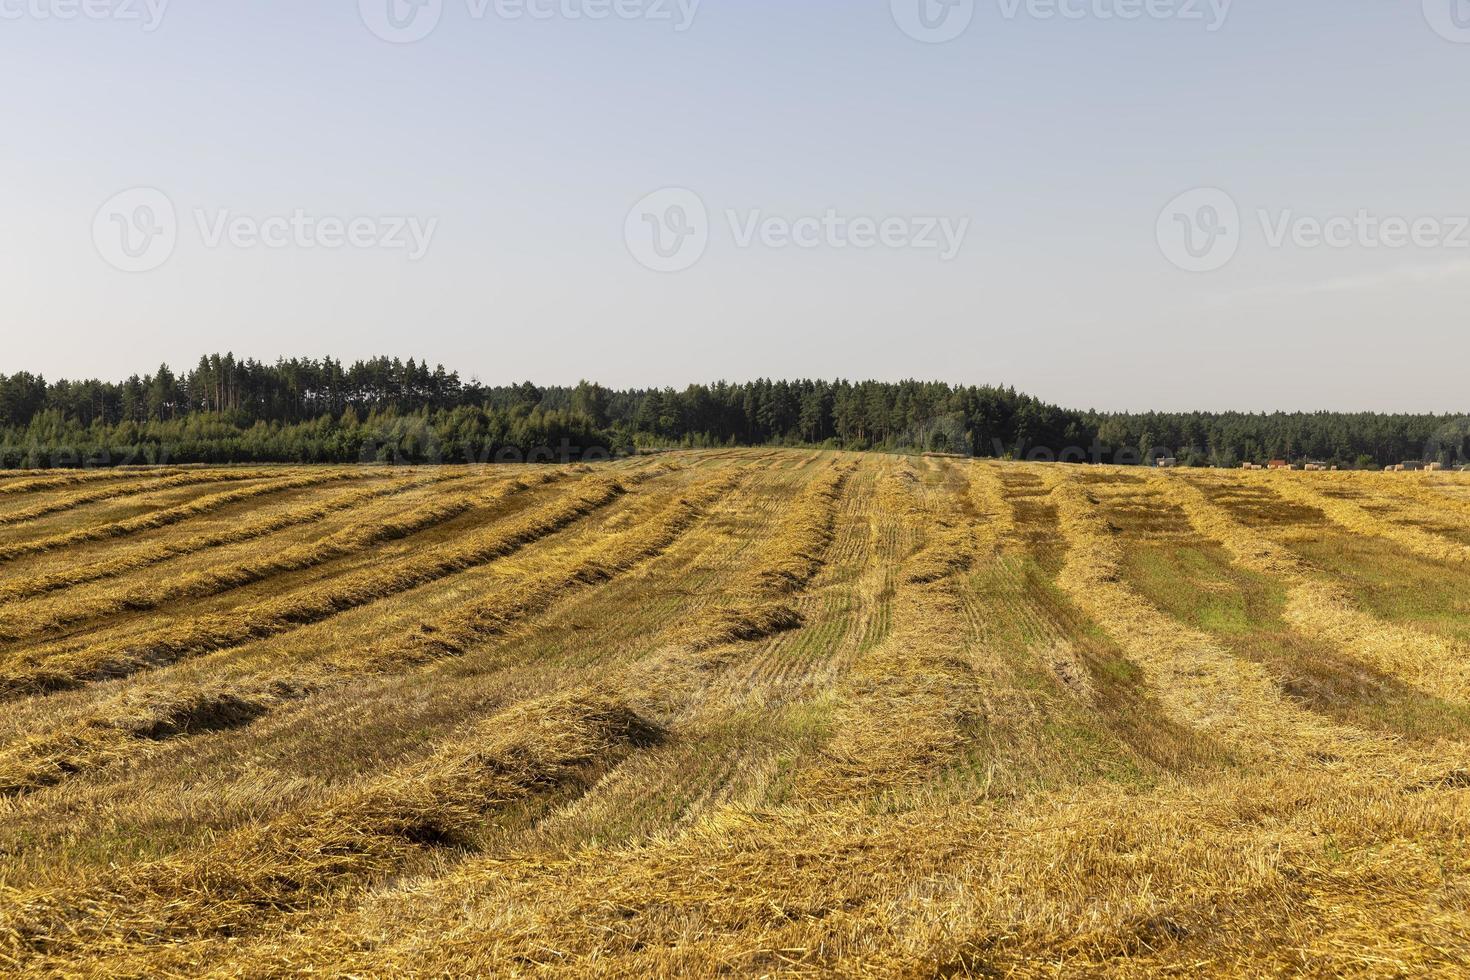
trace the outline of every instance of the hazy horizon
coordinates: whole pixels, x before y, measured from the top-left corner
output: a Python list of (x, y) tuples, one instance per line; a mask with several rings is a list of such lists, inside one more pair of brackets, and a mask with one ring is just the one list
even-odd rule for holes
[(233, 11), (180, 0), (0, 0), (0, 48), (11, 82), (0, 161), (4, 200), (1, 372), (112, 380), (228, 350), (240, 357), (419, 357), (485, 382), (660, 387), (756, 378), (916, 379), (1009, 386), (1068, 408), (1110, 410), (1470, 412), (1456, 384), (1470, 341), (1457, 331), (1470, 301), (1470, 139), (1452, 99), (1470, 73), (1470, 4), (1464, 0), (1308, 1), (1286, 7), (1204, 0), (873, 0), (861, 5), (660, 0), (342, 0), (309, 8), (267, 0)]

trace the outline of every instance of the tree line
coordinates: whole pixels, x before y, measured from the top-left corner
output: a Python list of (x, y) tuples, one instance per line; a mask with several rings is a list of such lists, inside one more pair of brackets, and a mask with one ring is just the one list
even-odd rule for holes
[(884, 451), (929, 451), (981, 456), (1142, 464), (1167, 455), (1186, 465), (1234, 467), (1246, 462), (1314, 460), (1346, 467), (1372, 467), (1426, 457), (1450, 464), (1467, 460), (1470, 432), (1463, 417), (1361, 413), (1103, 413), (1062, 408), (1009, 388), (924, 382), (779, 380), (691, 385), (685, 388), (611, 390), (595, 383), (543, 388), (530, 382), (490, 387), (424, 361), (380, 357), (348, 364), (332, 359), (281, 359), (273, 364), (216, 353), (183, 373), (167, 367), (121, 381), (50, 381), (26, 372), (0, 375), (0, 467), (228, 462), (482, 462), (592, 458), (658, 447), (797, 445)]

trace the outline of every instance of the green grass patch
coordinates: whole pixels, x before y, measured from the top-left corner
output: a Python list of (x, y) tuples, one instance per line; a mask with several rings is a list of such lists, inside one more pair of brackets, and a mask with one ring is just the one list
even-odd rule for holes
[(1125, 551), (1125, 578), (1148, 600), (1184, 624), (1211, 635), (1236, 656), (1259, 663), (1270, 672), (1286, 695), (1308, 708), (1341, 723), (1421, 740), (1470, 734), (1470, 708), (1440, 699), (1358, 662), (1325, 643), (1293, 631), (1284, 621), (1285, 589), (1280, 581), (1236, 567), (1218, 546), (1187, 547), (1172, 545), (1131, 547)]
[(1296, 551), (1337, 578), (1365, 610), (1386, 621), (1416, 626), (1456, 640), (1470, 642), (1470, 572), (1460, 566), (1424, 558), (1405, 551), (1402, 547), (1384, 539), (1345, 534), (1331, 534), (1292, 544)]
[(1045, 560), (1031, 555), (1012, 555), (977, 570), (967, 581), (979, 620), (982, 649), (997, 660), (997, 680), (1007, 689), (996, 697), (1000, 708), (965, 767), (988, 776), (991, 762), (1012, 768), (1006, 782), (1030, 788), (1047, 788), (1101, 779), (1133, 785), (1152, 782), (1166, 773), (1217, 763), (1223, 756), (1209, 740), (1170, 722), (1147, 688), (1142, 670), (1126, 658), (1100, 627), (1075, 608), (1056, 585)]

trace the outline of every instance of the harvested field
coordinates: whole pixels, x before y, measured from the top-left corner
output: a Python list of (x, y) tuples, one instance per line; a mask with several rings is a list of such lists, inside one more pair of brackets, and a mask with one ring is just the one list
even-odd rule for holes
[(1451, 474), (1165, 472), (802, 451), (720, 449), (571, 467), (228, 467), (13, 475), (0, 490), (0, 975), (25, 976), (819, 976), (1465, 975), (1470, 965), (1470, 479)]

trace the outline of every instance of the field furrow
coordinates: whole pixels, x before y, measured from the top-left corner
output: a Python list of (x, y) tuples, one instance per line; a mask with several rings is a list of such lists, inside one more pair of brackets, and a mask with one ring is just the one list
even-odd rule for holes
[[(76, 902), (125, 906), (129, 911), (123, 918), (111, 912), (92, 916), (103, 921), (96, 932), (74, 929), (72, 942), (91, 944), (94, 948), (114, 941), (120, 950), (163, 942), (187, 942), (223, 930), (235, 933), (244, 927), (235, 922), (201, 929), (195, 918), (161, 893), (176, 888), (171, 861), (133, 868), (126, 877), (146, 882), (134, 892), (95, 899), (90, 892), (58, 891), (28, 893), (16, 901), (22, 910), (11, 930), (13, 943), (27, 953), (67, 950), (66, 943), (50, 947), (56, 933), (47, 923), (58, 915), (74, 923)], [(466, 814), (457, 830), (438, 825), (401, 832), (391, 820), (386, 826), (373, 817), (363, 832), (364, 847), (384, 846), (391, 862), (403, 862), (419, 854), (424, 847), (441, 847), (463, 842), (472, 831), (476, 814), (514, 801), (510, 791), (482, 799), (483, 783), (471, 782), (472, 790), (461, 787), (470, 777), (426, 779), (422, 774), (442, 771), (445, 754), (461, 755), (464, 750), (442, 751), (392, 782), (392, 788), (373, 787), (352, 796), (351, 811), (376, 810), (378, 797), (389, 797), (388, 809), (399, 812), (404, 795), (434, 794), (424, 812), (443, 813), (462, 792)], [(824, 565), (823, 551), (831, 539), (834, 501), (849, 472), (832, 469), (812, 479), (798, 506), (782, 518), (771, 540), (761, 549), (758, 561), (742, 574), (742, 591), (759, 596), (798, 594)], [(614, 570), (609, 561), (632, 564), (661, 552), (713, 500), (733, 487), (731, 476), (699, 483), (647, 526), (631, 528), (599, 562), (583, 562), (581, 570), (596, 570), (599, 578)], [(278, 834), (274, 825), (244, 828), (231, 838), (245, 841), (249, 856), (239, 867), (268, 870), (267, 897), (249, 900), (240, 915), (257, 926), (292, 909), (271, 890), (283, 876), (300, 882), (299, 856), (294, 850), (304, 837), (296, 820), (285, 819), (290, 833)], [(554, 706), (600, 700), (596, 688), (588, 687), (512, 710), (511, 717), (538, 719), (524, 727), (535, 730), (513, 755), (537, 754), (564, 738), (569, 719), (554, 713)], [(681, 670), (695, 683), (702, 669), (696, 661), (664, 659), (659, 665), (658, 691), (650, 689), (651, 675), (637, 667), (616, 689), (656, 700), (666, 700), (670, 670)], [(210, 881), (223, 878), (227, 887), (219, 900), (201, 896), (202, 905), (219, 912), (218, 901), (234, 901), (243, 887), (237, 873), (218, 866), (218, 848), (197, 859), (211, 867)], [(522, 789), (544, 791), (563, 778), (563, 771), (573, 766), (558, 755), (550, 763), (534, 766)], [(348, 861), (338, 875), (367, 883), (387, 870), (381, 863)], [(343, 805), (333, 805), (319, 821), (324, 829), (340, 821)], [(494, 717), (481, 730), (498, 732), (517, 723)], [(696, 655), (708, 648), (704, 642), (687, 643), (683, 650)], [(319, 862), (315, 870), (302, 901), (318, 888)], [(589, 762), (595, 753), (575, 756), (576, 767)], [(123, 919), (137, 921), (140, 908), (146, 926), (129, 926)], [(325, 890), (337, 881), (330, 873), (320, 885)], [(289, 886), (289, 895), (297, 897), (303, 885)], [(138, 928), (153, 930), (147, 938), (136, 932)], [(464, 629), (475, 627), (467, 616)]]
[(61, 550), (80, 544), (119, 539), (172, 526), (208, 514), (237, 503), (263, 498), (292, 491), (351, 479), (351, 475), (336, 473), (314, 475), (267, 481), (239, 489), (211, 495), (179, 505), (155, 510), (136, 517), (120, 520), (0, 546), (0, 563), (9, 562), (19, 557)]
[(1164, 471), (803, 450), (651, 451), (591, 466), (206, 468), (0, 477), (0, 902), (0, 973), (9, 976), (827, 976), (1458, 975), (1470, 957), (1470, 565), (1470, 481), (1455, 475)]
[(736, 478), (730, 474), (701, 481), (647, 518), (577, 557), (476, 603), (457, 608), (453, 614), (366, 646), (353, 646), (308, 669), (272, 672), (270, 677), (223, 684), (162, 685), (131, 691), (50, 732), (38, 733), (0, 754), (0, 796), (23, 794), (136, 754), (138, 742), (215, 732), (251, 722), (280, 706), (340, 685), (353, 674), (404, 670), (448, 657), (463, 656), (469, 647), (506, 634), (518, 624), (545, 611), (575, 590), (603, 584), (660, 555), (693, 526), (708, 506), (735, 486)]
[(44, 476), (17, 475), (0, 482), (0, 497), (105, 483), (124, 483), (145, 476), (156, 478), (182, 472), (177, 468), (162, 467), (144, 472), (125, 468), (74, 472), (50, 473)]
[(421, 624), (417, 631), (387, 644), (364, 650), (356, 650), (332, 662), (336, 669), (365, 670), (393, 670), (463, 653), (467, 646), (501, 636), (527, 617), (545, 609), (560, 598), (577, 589), (606, 582), (661, 554), (692, 526), (710, 504), (733, 490), (737, 482), (732, 476), (720, 476), (697, 483), (651, 517), (609, 537), (567, 564), (554, 563), (549, 570), (483, 601), (458, 609), (453, 615)]
[(239, 935), (352, 884), (384, 877), (431, 852), (467, 845), (477, 837), (482, 815), (575, 778), (580, 770), (619, 751), (656, 741), (660, 732), (636, 716), (616, 694), (592, 691), (530, 702), (488, 719), (439, 749), (426, 761), (383, 777), (323, 808), (244, 828), (194, 852), (131, 868), (78, 890), (53, 889), (5, 895), (0, 911), (0, 961), (15, 965), (36, 955), (63, 957), (84, 950), (110, 972), (125, 968), (108, 960), (162, 944), (196, 942)]
[[(1143, 672), (1096, 622), (1070, 601), (1056, 579), (1062, 569), (1051, 554), (1041, 554), (1002, 520), (996, 527), (999, 552), (981, 560), (960, 591), (964, 618), (973, 634), (986, 726), (982, 741), (948, 777), (960, 791), (979, 789), (994, 795), (1010, 795), (1043, 785), (1062, 785), (1099, 778), (1127, 782), (1220, 764), (1227, 754), (1211, 736), (1174, 721), (1145, 682)], [(974, 466), (997, 491), (987, 491), (988, 509), (1010, 510), (998, 465)], [(1056, 507), (1039, 512), (1059, 521)], [(1059, 522), (1050, 531), (1057, 540), (1063, 536)]]
[[(168, 490), (205, 485), (268, 479), (275, 474), (269, 470), (236, 470), (206, 471), (187, 472), (165, 477), (140, 479), (116, 485), (91, 486), (71, 493), (59, 494), (44, 502), (19, 509), (0, 511), (0, 528), (32, 522), (42, 518), (106, 501)], [(331, 480), (342, 480), (346, 475), (339, 472), (328, 472), (312, 478)]]
[(1300, 632), (1320, 639), (1381, 671), (1399, 677), (1423, 691), (1470, 704), (1470, 648), (1440, 637), (1382, 621), (1358, 609), (1344, 590), (1333, 585), (1290, 550), (1235, 519), (1183, 478), (1160, 481), (1164, 494), (1184, 510), (1201, 533), (1222, 543), (1241, 566), (1284, 581), (1288, 590), (1285, 618)]
[(175, 625), (169, 624), (144, 635), (67, 650), (30, 649), (0, 665), (0, 698), (58, 690), (166, 664), (203, 653), (282, 633), (505, 556), (592, 513), (628, 491), (619, 481), (592, 477), (560, 499), (515, 520), (507, 527), (492, 527), (472, 533), (466, 540), (436, 548), (424, 555), (411, 555), (386, 568), (366, 568), (321, 588), (266, 601), (238, 613), (208, 615)]
[(1279, 479), (1272, 481), (1271, 488), (1288, 501), (1320, 510), (1336, 523), (1354, 533), (1387, 538), (1429, 559), (1463, 563), (1470, 559), (1470, 545), (1460, 544), (1415, 527), (1379, 517), (1355, 501), (1331, 494), (1290, 474), (1281, 474)]
[(119, 553), (100, 560), (47, 573), (29, 575), (0, 583), (0, 601), (16, 601), (120, 576), (204, 551), (258, 540), (279, 532), (316, 523), (330, 516), (429, 484), (465, 479), (461, 472), (452, 471), (425, 478), (399, 481), (360, 490), (350, 490), (326, 499), (275, 513), (267, 513), (216, 531), (182, 537), (172, 537)]
[(823, 763), (801, 792), (817, 796), (885, 793), (902, 786), (917, 786), (954, 761), (965, 742), (978, 738), (984, 723), (979, 677), (971, 660), (971, 637), (959, 626), (963, 607), (957, 578), (975, 562), (980, 542), (974, 526), (960, 516), (958, 501), (945, 494), (937, 511), (923, 507), (903, 480), (888, 478), (877, 491), (880, 510), (903, 521), (929, 528), (925, 546), (900, 565), (891, 615), (895, 626), (877, 647), (861, 657), (838, 686), (833, 737), (823, 750)]
[(1121, 582), (1121, 555), (1111, 527), (1098, 515), (1097, 505), (1081, 484), (1060, 474), (1052, 479), (1053, 494), (1069, 553), (1059, 583), (1071, 599), (1100, 625), (1146, 673), (1153, 688), (1176, 722), (1217, 737), (1235, 753), (1289, 760), (1330, 756), (1370, 741), (1363, 736), (1322, 723), (1284, 699), (1278, 686), (1258, 665), (1237, 659), (1208, 637), (1160, 613)]
[(12, 642), (55, 633), (74, 624), (120, 614), (152, 611), (181, 600), (206, 598), (290, 573), (308, 570), (368, 551), (378, 545), (406, 538), (476, 510), (487, 509), (528, 488), (552, 481), (555, 473), (520, 480), (482, 492), (467, 492), (456, 487), (435, 488), (432, 498), (405, 511), (368, 509), (356, 512), (354, 525), (312, 543), (285, 547), (261, 557), (174, 576), (162, 582), (123, 587), (83, 600), (69, 594), (48, 602), (26, 604), (0, 617), (0, 642)]

